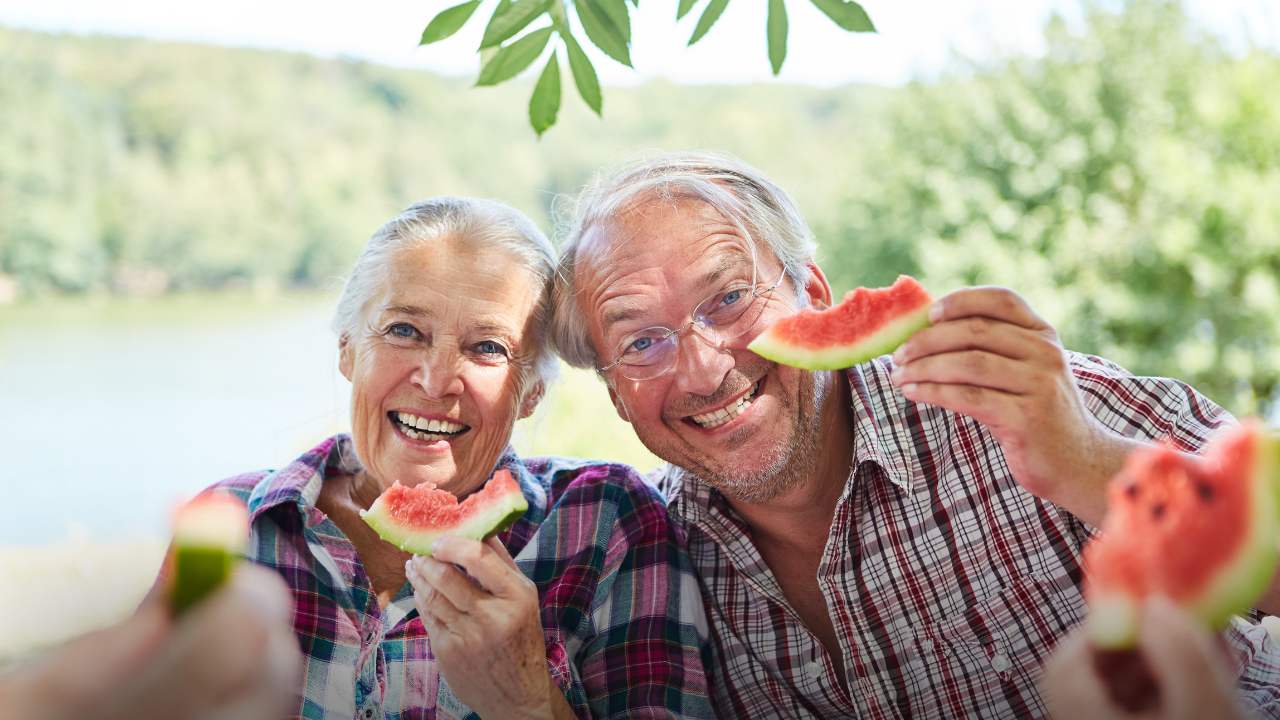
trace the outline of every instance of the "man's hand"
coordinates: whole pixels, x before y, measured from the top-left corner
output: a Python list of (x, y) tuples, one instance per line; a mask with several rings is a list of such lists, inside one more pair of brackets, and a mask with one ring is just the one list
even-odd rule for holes
[(406, 574), (415, 591), (415, 602), (443, 675), (456, 696), (483, 717), (528, 718), (573, 717), (570, 706), (552, 680), (546, 663), (546, 650), (536, 585), (521, 573), (503, 545), (493, 536), (483, 543), (463, 538), (446, 537), (436, 541), (431, 558), (416, 556), (406, 563)]
[(78, 638), (51, 653), (38, 664), (0, 681), (7, 700), (0, 708), (0, 717), (46, 720), (241, 720), (275, 719), (288, 713), (298, 694), (301, 655), (292, 627), (292, 602), (281, 579), (270, 570), (246, 564), (236, 570), (226, 585), (174, 622), (163, 597), (152, 597), (136, 614), (118, 625)]
[(1046, 665), (1043, 686), (1046, 701), (1053, 716), (1064, 719), (1111, 720), (1121, 718), (1146, 718), (1167, 720), (1234, 719), (1242, 716), (1233, 699), (1234, 683), (1225, 668), (1221, 651), (1216, 647), (1212, 636), (1195, 625), (1191, 619), (1165, 600), (1156, 598), (1145, 605), (1138, 646), (1155, 686), (1156, 698), (1152, 707), (1133, 713), (1125, 711), (1113, 701), (1113, 690), (1123, 692), (1128, 688), (1107, 688), (1116, 681), (1114, 676), (1102, 676), (1097, 672), (1094, 654), (1082, 628), (1077, 628), (1061, 642)]
[(931, 326), (919, 331), (892, 356), (897, 367), (890, 378), (909, 400), (936, 405), (971, 417), (987, 426), (1002, 448), (1014, 478), (1032, 494), (1062, 506), (1089, 524), (1099, 525), (1106, 508), (1106, 486), (1132, 448), (1140, 444), (1110, 432), (1086, 409), (1055, 330), (1035, 313), (1019, 295), (1005, 288), (980, 287), (958, 290), (938, 300), (930, 311)]

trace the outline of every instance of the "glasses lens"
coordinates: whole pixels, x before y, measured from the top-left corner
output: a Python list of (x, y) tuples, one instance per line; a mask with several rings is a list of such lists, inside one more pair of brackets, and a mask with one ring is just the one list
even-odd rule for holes
[(642, 331), (625, 339), (619, 357), (619, 367), (625, 377), (635, 380), (649, 379), (665, 373), (669, 368), (674, 355), (677, 337), (670, 329), (659, 327), (654, 327)]

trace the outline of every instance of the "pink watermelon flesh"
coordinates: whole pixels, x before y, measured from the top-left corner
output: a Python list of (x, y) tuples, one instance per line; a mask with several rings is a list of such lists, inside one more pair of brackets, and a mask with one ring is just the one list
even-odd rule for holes
[(437, 489), (429, 483), (408, 487), (395, 483), (378, 497), (369, 509), (361, 512), (362, 519), (374, 529), (382, 539), (416, 555), (431, 556), (433, 543), (441, 536), (450, 535), (480, 540), (511, 526), (528, 508), (527, 502), (510, 472), (504, 469), (497, 471), (482, 489), (468, 496), (460, 503), (454, 494)]
[(928, 325), (928, 312), (933, 300), (927, 291), (913, 278), (903, 275), (891, 287), (874, 289), (858, 288), (848, 293), (840, 304), (821, 311), (806, 308), (791, 316), (780, 319), (758, 336), (748, 347), (757, 354), (779, 363), (812, 370), (823, 370), (847, 368), (893, 351), (918, 330)]
[(1164, 445), (1135, 452), (1109, 487), (1108, 511), (1101, 533), (1083, 551), (1087, 577), (1085, 594), (1090, 605), (1089, 632), (1095, 645), (1108, 649), (1130, 648), (1136, 640), (1140, 606), (1149, 595), (1163, 595), (1211, 628), (1223, 627), (1232, 615), (1247, 610), (1267, 588), (1280, 556), (1280, 469), (1277, 462), (1279, 443), (1269, 437), (1260, 423), (1252, 422), (1227, 431), (1212, 441), (1201, 458), (1189, 458)]

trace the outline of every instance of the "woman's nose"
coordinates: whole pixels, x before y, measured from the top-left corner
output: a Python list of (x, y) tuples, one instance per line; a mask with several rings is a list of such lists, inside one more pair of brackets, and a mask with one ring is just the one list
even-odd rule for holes
[(436, 347), (426, 350), (412, 380), (429, 397), (434, 399), (461, 395), (463, 387), (461, 376), (461, 359), (460, 354), (450, 349)]

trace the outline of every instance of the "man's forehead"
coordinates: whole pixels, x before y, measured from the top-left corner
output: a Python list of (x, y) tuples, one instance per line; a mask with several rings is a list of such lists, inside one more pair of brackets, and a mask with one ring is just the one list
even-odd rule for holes
[(579, 266), (588, 264), (617, 266), (639, 260), (655, 266), (664, 266), (674, 261), (687, 263), (709, 255), (730, 255), (738, 257), (749, 263), (755, 254), (751, 238), (745, 237), (739, 226), (726, 219), (718, 210), (702, 201), (686, 200), (653, 200), (635, 205), (594, 225), (584, 234), (576, 251)]

